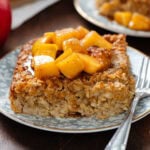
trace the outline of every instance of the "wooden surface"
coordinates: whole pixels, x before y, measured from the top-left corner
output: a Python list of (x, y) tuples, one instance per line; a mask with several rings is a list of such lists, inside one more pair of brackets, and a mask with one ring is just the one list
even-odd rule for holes
[[(11, 120), (0, 114), (0, 150), (51, 150), (103, 150), (115, 131), (115, 130), (89, 134), (63, 134), (43, 131), (35, 129), (22, 125)], [(56, 29), (60, 29), (66, 27), (75, 27), (79, 25), (82, 25), (90, 29), (96, 30), (102, 34), (107, 33), (111, 33), (110, 32), (97, 27), (89, 23), (78, 15), (73, 6), (72, 0), (63, 0), (48, 8), (17, 29), (11, 32), (9, 37), (3, 48), (1, 48), (0, 57), (2, 57), (7, 53), (13, 50), (18, 46), (25, 43), (29, 40), (39, 36), (44, 32), (48, 31), (52, 31)], [(150, 115), (143, 119), (133, 124), (131, 130), (127, 150), (150, 150)], [(129, 45), (141, 50), (144, 53), (150, 55), (150, 38), (139, 38), (127, 37), (127, 42), (128, 40)]]

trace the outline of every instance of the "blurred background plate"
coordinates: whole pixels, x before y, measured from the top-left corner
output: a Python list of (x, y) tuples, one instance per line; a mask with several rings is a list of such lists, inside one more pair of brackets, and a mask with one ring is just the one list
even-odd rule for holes
[(91, 23), (97, 26), (110, 31), (114, 32), (121, 33), (132, 36), (139, 37), (150, 37), (150, 31), (138, 31), (132, 30), (118, 24), (114, 21), (112, 21), (103, 16), (99, 14), (96, 7), (95, 0), (74, 0), (74, 5), (78, 13), (85, 19)]

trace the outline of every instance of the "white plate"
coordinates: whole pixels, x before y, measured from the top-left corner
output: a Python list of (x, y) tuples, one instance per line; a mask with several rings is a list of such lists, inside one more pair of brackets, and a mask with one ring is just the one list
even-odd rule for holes
[(95, 0), (74, 0), (74, 5), (77, 11), (83, 18), (97, 26), (105, 29), (111, 31), (119, 33), (123, 33), (127, 35), (138, 37), (150, 37), (150, 31), (138, 31), (132, 30), (118, 24), (114, 21), (112, 21), (103, 16), (98, 13), (95, 3)]
[[(105, 120), (100, 120), (93, 118), (67, 118), (61, 119), (63, 118), (42, 117), (34, 116), (30, 115), (16, 114), (11, 110), (8, 96), (9, 94), (9, 89), (12, 77), (13, 70), (15, 66), (17, 57), (19, 50), (15, 50), (17, 51), (12, 52), (0, 60), (0, 112), (9, 118), (15, 121), (28, 126), (43, 130), (59, 132), (66, 133), (86, 133), (104, 131), (112, 129), (117, 128), (122, 121), (125, 116), (125, 113), (115, 116)], [(138, 75), (139, 67), (140, 66), (136, 64), (140, 64), (143, 57), (148, 57), (146, 56), (140, 52), (130, 47), (128, 47), (128, 52), (131, 62), (132, 69), (133, 73), (137, 76)], [(146, 98), (139, 102), (135, 113), (134, 120), (132, 121), (136, 121), (146, 116), (150, 113), (150, 98)], [(149, 76), (150, 74), (150, 66), (149, 68)]]

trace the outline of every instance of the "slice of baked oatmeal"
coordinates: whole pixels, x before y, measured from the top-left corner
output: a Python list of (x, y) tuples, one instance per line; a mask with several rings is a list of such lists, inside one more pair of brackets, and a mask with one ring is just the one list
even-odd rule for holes
[[(10, 96), (11, 106), (14, 112), (44, 116), (63, 117), (73, 117), (77, 116), (82, 117), (84, 116), (89, 117), (93, 116), (99, 118), (107, 118), (125, 111), (129, 108), (131, 102), (134, 95), (135, 86), (135, 82), (130, 70), (130, 66), (129, 59), (126, 53), (126, 39), (124, 35), (106, 35), (97, 37), (98, 33), (94, 31), (88, 31), (87, 29), (86, 33), (80, 32), (80, 38), (73, 33), (67, 37), (63, 35), (63, 41), (59, 31), (46, 33), (43, 37), (37, 40), (31, 41), (22, 46), (20, 54), (19, 54), (10, 89)], [(47, 63), (47, 57), (49, 56), (48, 50), (43, 52), (44, 47), (39, 45), (39, 43), (57, 43), (56, 56), (50, 51), (50, 55), (53, 56), (52, 63)], [(91, 41), (95, 38), (93, 35), (97, 38), (102, 38), (102, 43)], [(67, 31), (62, 30), (60, 31), (68, 35), (68, 30), (64, 29)], [(55, 39), (51, 40), (51, 35), (55, 33)], [(69, 50), (64, 51), (64, 50), (69, 44)], [(45, 63), (41, 65), (37, 64), (41, 61)], [(56, 40), (59, 32), (59, 41)], [(43, 59), (37, 61), (35, 58)], [(88, 38), (92, 35), (89, 42)], [(51, 47), (52, 51), (56, 49)], [(42, 54), (40, 49), (42, 48)]]

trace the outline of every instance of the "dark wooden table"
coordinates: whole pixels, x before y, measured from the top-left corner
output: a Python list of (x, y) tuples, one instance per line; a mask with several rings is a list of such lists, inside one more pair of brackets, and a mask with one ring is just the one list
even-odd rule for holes
[[(96, 133), (86, 134), (63, 134), (43, 131), (28, 127), (15, 122), (11, 120), (0, 114), (0, 150), (41, 150), (39, 149), (48, 150), (103, 150), (115, 131), (115, 130), (108, 131)], [(0, 57), (2, 57), (7, 53), (13, 50), (18, 46), (25, 43), (29, 40), (39, 36), (44, 32), (48, 31), (52, 31), (56, 29), (60, 29), (66, 27), (75, 27), (79, 25), (82, 25), (90, 29), (97, 30), (100, 34), (111, 33), (110, 32), (97, 27), (89, 23), (78, 15), (73, 6), (72, 0), (63, 0), (48, 8), (33, 18), (17, 29), (11, 32), (9, 37), (3, 48), (1, 49), (0, 53)], [(131, 130), (127, 148), (129, 150), (150, 150), (150, 115), (133, 124)], [(129, 45), (141, 50), (144, 53), (150, 56), (150, 38), (141, 38), (127, 37), (127, 42), (128, 40)]]

